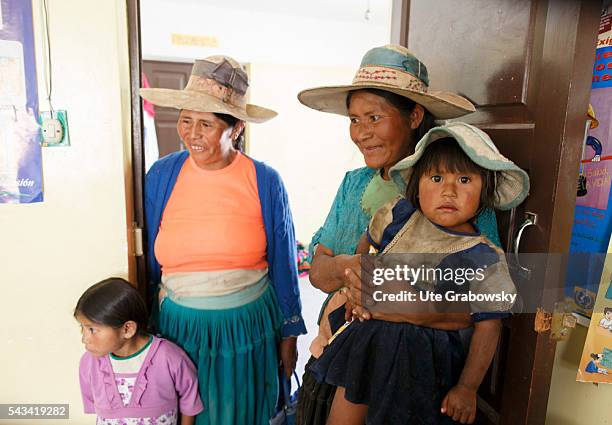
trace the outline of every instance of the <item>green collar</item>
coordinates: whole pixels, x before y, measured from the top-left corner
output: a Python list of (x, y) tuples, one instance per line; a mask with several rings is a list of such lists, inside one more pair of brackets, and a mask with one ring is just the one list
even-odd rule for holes
[(113, 360), (127, 360), (135, 357), (139, 355), (148, 348), (151, 344), (153, 340), (153, 336), (151, 334), (146, 344), (140, 349), (134, 353), (128, 356), (124, 357), (121, 357), (114, 355), (111, 351), (110, 356)]

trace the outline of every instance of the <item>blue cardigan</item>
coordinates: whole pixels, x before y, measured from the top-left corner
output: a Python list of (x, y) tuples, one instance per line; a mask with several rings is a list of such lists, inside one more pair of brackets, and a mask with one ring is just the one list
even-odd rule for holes
[[(283, 317), (281, 332), (282, 337), (295, 336), (307, 333), (301, 313), (301, 306), (298, 282), (296, 248), (293, 222), (286, 191), (281, 178), (277, 171), (265, 164), (251, 158), (255, 166), (258, 190), (267, 242), (267, 259), (270, 277)], [(161, 279), (161, 268), (154, 254), (154, 246), (163, 213), (182, 166), (188, 157), (188, 151), (173, 152), (157, 161), (147, 173), (145, 181), (145, 217), (147, 230), (149, 294), (155, 294)]]

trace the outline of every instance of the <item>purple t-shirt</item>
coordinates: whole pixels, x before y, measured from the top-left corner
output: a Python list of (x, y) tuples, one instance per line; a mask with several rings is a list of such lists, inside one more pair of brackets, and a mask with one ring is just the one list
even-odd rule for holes
[(84, 353), (80, 362), (80, 383), (85, 413), (95, 413), (102, 418), (155, 417), (160, 416), (177, 407), (183, 415), (194, 416), (204, 410), (198, 391), (198, 385), (196, 369), (186, 354), (176, 345), (164, 339), (155, 337), (134, 383), (134, 389), (128, 405), (124, 406), (116, 384), (114, 373), (108, 355), (97, 357), (88, 352)]

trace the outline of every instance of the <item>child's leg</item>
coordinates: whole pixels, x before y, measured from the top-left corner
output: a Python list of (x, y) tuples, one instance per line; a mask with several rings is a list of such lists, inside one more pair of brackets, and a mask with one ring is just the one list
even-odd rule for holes
[(365, 424), (365, 420), (368, 410), (368, 406), (364, 404), (355, 404), (345, 399), (345, 387), (338, 387), (335, 393), (327, 423), (327, 425), (361, 425)]

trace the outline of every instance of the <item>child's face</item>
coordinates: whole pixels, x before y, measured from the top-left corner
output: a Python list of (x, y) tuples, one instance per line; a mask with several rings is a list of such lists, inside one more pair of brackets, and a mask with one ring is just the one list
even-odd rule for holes
[(79, 313), (76, 318), (81, 327), (82, 338), (82, 342), (85, 346), (85, 349), (96, 356), (103, 356), (119, 350), (125, 344), (126, 340), (122, 329), (116, 329), (112, 327), (95, 323), (91, 321)]
[(437, 170), (432, 170), (421, 175), (419, 182), (419, 202), (421, 210), (428, 219), (438, 225), (454, 231), (465, 232), (472, 232), (473, 228), (468, 221), (476, 215), (479, 207), (482, 185), (482, 179), (479, 173), (453, 173)]
[(612, 311), (608, 311), (605, 313), (605, 317), (607, 320), (611, 320), (612, 318)]

